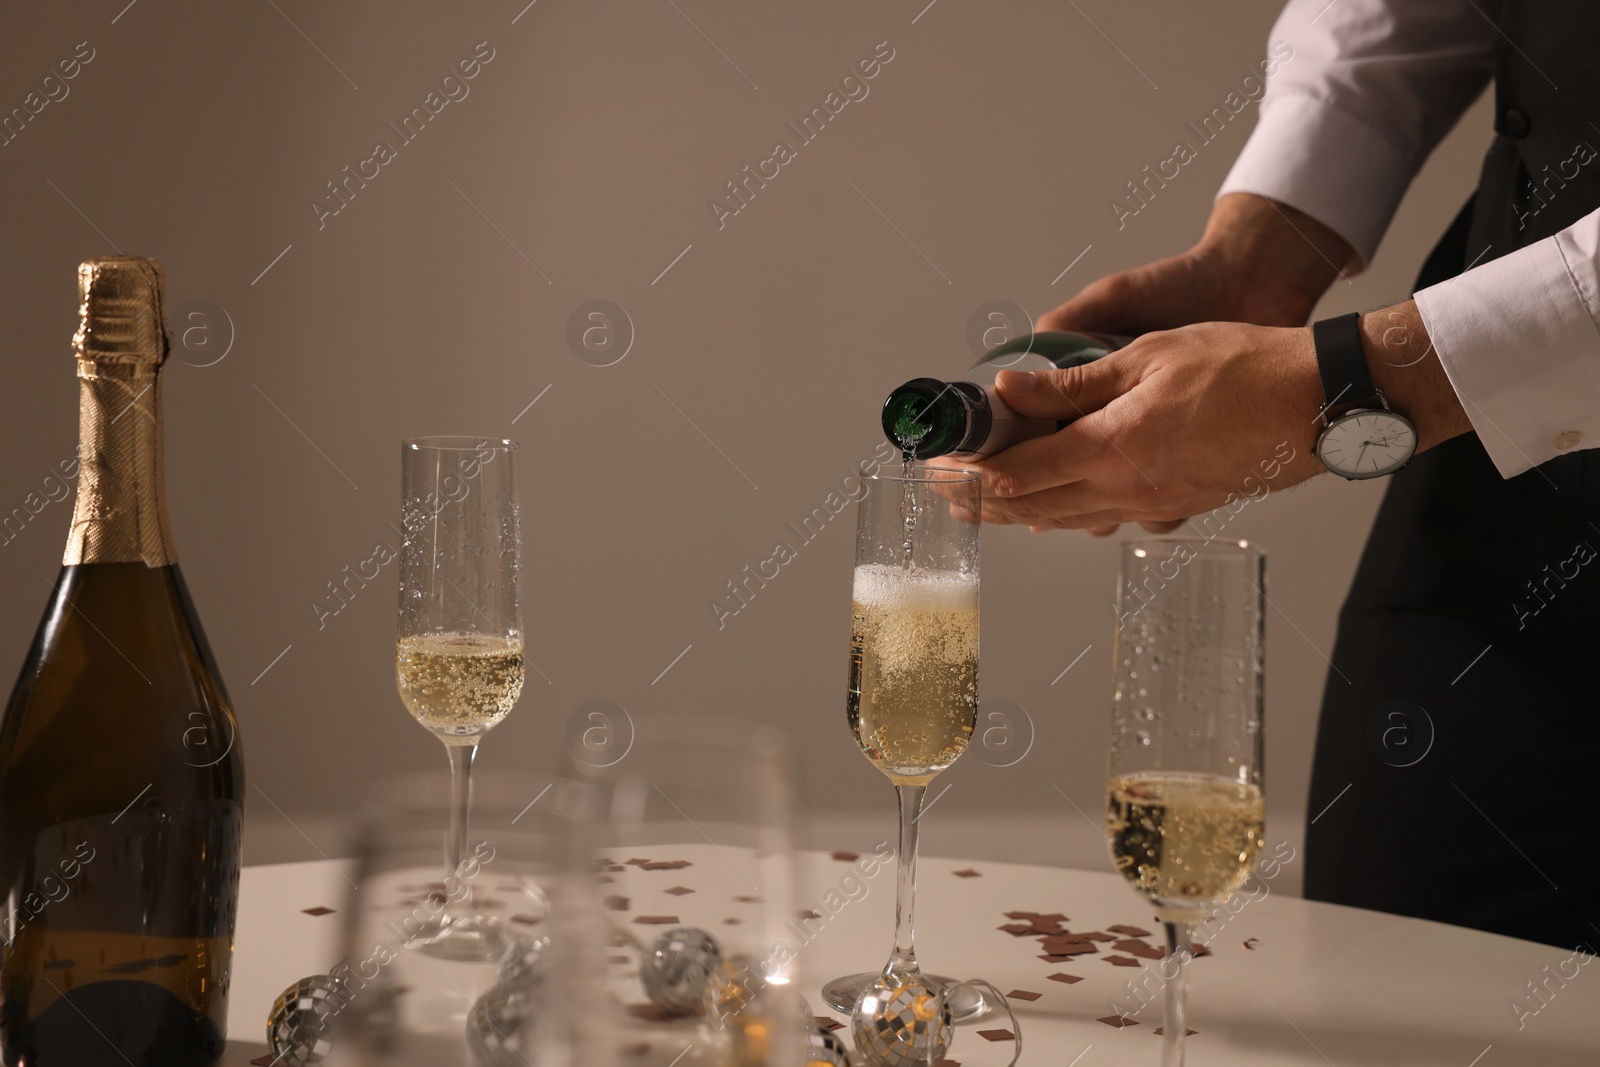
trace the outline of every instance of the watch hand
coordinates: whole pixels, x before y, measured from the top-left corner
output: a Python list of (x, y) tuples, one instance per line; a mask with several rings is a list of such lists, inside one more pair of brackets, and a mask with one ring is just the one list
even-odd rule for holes
[(1367, 448), (1372, 442), (1364, 442), (1364, 443), (1355, 465), (1355, 469), (1359, 470), (1361, 460), (1364, 456)]

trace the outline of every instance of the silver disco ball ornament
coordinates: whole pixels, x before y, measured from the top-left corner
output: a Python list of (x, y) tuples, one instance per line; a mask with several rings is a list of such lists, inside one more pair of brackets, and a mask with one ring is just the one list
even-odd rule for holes
[(544, 958), (549, 942), (549, 938), (539, 938), (530, 942), (518, 941), (502, 960), (499, 968), (496, 985), (514, 989), (527, 989), (538, 982), (543, 972)]
[(862, 992), (852, 1013), (851, 1030), (857, 1051), (865, 1063), (878, 1067), (921, 1067), (945, 1058), (953, 1037), (953, 1018), (948, 1002), (941, 1004), (936, 988), (921, 976), (900, 977), (884, 975)]
[(850, 1057), (844, 1043), (833, 1033), (814, 1026), (807, 1036), (808, 1051), (804, 1067), (852, 1067)]
[(532, 1062), (534, 1045), (533, 1022), (533, 995), (525, 988), (498, 985), (479, 997), (468, 1016), (466, 1031), (468, 1044), (477, 1062), (483, 1067), (523, 1067)]
[(338, 978), (328, 975), (314, 975), (302, 979), (286, 989), (275, 999), (270, 1012), (267, 1029), (268, 1043), (280, 1067), (303, 1067), (320, 1062), (332, 1048), (332, 1018), (347, 1005), (349, 998), (347, 989)]
[(675, 1014), (689, 1014), (702, 1010), (711, 980), (722, 960), (721, 948), (713, 935), (692, 927), (674, 927), (657, 936), (642, 961), (641, 980), (646, 995), (658, 1006)]

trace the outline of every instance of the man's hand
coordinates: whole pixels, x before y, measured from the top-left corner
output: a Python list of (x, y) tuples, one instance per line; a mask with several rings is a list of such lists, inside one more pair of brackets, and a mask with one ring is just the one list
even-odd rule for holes
[(1185, 518), (1219, 507), (1229, 495), (1248, 496), (1270, 468), (1272, 489), (1295, 484), (1323, 470), (1312, 452), (1323, 398), (1309, 331), (1228, 323), (1207, 323), (1143, 336), (1118, 352), (1086, 366), (1034, 373), (1002, 372), (996, 384), (1004, 401), (1022, 416), (1077, 420), (1052, 436), (1025, 441), (976, 464), (985, 474), (983, 520), (1036, 528), (1100, 528), (1133, 521), (1172, 527)]
[[(996, 385), (1004, 402), (1025, 417), (1077, 420), (1051, 436), (1024, 441), (974, 465), (985, 472), (983, 520), (1036, 528), (1103, 528), (1130, 521), (1174, 527), (1187, 517), (1214, 510), (1230, 500), (1288, 487), (1324, 471), (1313, 450), (1321, 428), (1322, 391), (1310, 329), (1210, 322), (1142, 336), (1118, 352), (1085, 366), (1033, 373), (1002, 371)], [(1417, 428), (1419, 452), (1471, 427), (1425, 332), (1413, 301), (1365, 315), (1361, 328), (1373, 379), (1395, 409), (1409, 417)]]
[[(1250, 323), (1262, 326), (1302, 326), (1324, 290), (1357, 256), (1349, 244), (1318, 221), (1288, 206), (1248, 194), (1232, 194), (1218, 199), (1200, 241), (1186, 253), (1097, 280), (1069, 301), (1038, 318), (1036, 329), (1139, 334), (1213, 321)], [(1168, 532), (1177, 522), (1146, 522), (1142, 525), (1154, 532)], [(1089, 527), (1091, 533), (1104, 537), (1116, 526)]]

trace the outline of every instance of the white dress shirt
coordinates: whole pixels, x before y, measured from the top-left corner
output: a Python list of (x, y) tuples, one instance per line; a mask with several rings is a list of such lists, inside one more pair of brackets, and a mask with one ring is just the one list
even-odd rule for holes
[[(1218, 193), (1251, 192), (1296, 207), (1329, 226), (1353, 245), (1364, 264), (1370, 260), (1401, 198), (1427, 156), (1491, 79), (1499, 32), (1493, 22), (1502, 6), (1494, 0), (1290, 0), (1272, 30), (1272, 42), (1286, 41), (1294, 51), (1268, 81), (1256, 128)], [(1416, 293), (1419, 311), (1442, 364), (1487, 452), (1504, 478), (1511, 477), (1568, 450), (1600, 446), (1600, 214), (1598, 209), (1561, 232)]]

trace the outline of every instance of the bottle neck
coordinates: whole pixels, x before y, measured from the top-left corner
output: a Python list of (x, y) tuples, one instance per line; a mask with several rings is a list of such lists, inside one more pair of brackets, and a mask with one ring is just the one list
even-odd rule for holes
[(148, 567), (167, 566), (177, 561), (168, 519), (163, 474), (161, 390), (158, 365), (78, 359), (80, 391), (79, 476), (75, 508), (64, 557), (64, 564), (141, 561)]

